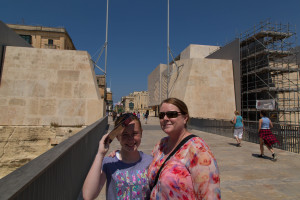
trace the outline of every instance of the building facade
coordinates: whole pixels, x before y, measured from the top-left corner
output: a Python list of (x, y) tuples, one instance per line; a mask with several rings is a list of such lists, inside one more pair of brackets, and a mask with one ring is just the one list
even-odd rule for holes
[(131, 113), (134, 112), (134, 97), (130, 95), (128, 96), (122, 97), (122, 101), (121, 101), (123, 105), (123, 112), (127, 113)]
[(106, 112), (111, 115), (113, 110), (113, 104), (112, 93), (111, 88), (106, 88), (106, 95), (107, 93), (106, 98)]
[(106, 79), (105, 75), (96, 75), (97, 83), (101, 97), (102, 98), (103, 98), (105, 103), (104, 108), (105, 111), (107, 115), (112, 113), (111, 112), (113, 111), (113, 107), (112, 92), (110, 88), (106, 88)]
[(252, 121), (257, 122), (260, 117), (260, 110), (268, 110), (269, 116), (273, 122), (283, 125), (299, 125), (300, 121), (299, 74), (300, 70), (299, 61), (300, 56), (299, 49), (296, 45), (296, 33), (293, 27), (288, 24), (275, 24), (268, 20), (257, 25), (252, 29), (241, 34), (240, 37), (222, 47), (198, 45), (191, 45), (182, 52), (169, 65), (169, 74), (167, 71), (167, 65), (160, 64), (148, 77), (149, 105), (154, 106), (158, 109), (159, 102), (167, 97), (176, 97), (186, 102), (191, 111), (189, 116), (198, 118), (221, 119), (231, 119), (234, 110), (239, 110), (246, 121)]
[(37, 26), (21, 25), (11, 24), (7, 24), (7, 26), (13, 30), (31, 45), (35, 48), (55, 49), (66, 50), (76, 50), (76, 49), (68, 33), (65, 28), (57, 28), (49, 27)]
[[(68, 41), (61, 38), (54, 42), (51, 50), (49, 45), (36, 45), (44, 38), (56, 40), (52, 35), (52, 31), (45, 32), (39, 36), (23, 32), (18, 34), (31, 35), (31, 45), (10, 28), (4, 23), (0, 21), (0, 121), (1, 137), (0, 146), (4, 148), (0, 160), (0, 178), (45, 152), (69, 137), (75, 134), (83, 128), (90, 125), (104, 116), (104, 100), (101, 96), (98, 87), (93, 64), (90, 55), (85, 51), (70, 50), (66, 51), (65, 49), (76, 49)], [(62, 31), (62, 37), (66, 37), (66, 33)], [(40, 41), (34, 40), (40, 38)], [(56, 32), (58, 38), (58, 32)]]
[(182, 51), (176, 59), (176, 63), (170, 63), (169, 69), (170, 71), (168, 76), (167, 66), (161, 64), (148, 76), (149, 104), (157, 112), (159, 108), (158, 107), (161, 101), (168, 97), (175, 97), (185, 102), (189, 109), (190, 117), (200, 118), (223, 119), (229, 119), (231, 118), (236, 107), (234, 87), (233, 70), (232, 60), (223, 59), (210, 59), (206, 57), (220, 48), (218, 46), (196, 45), (192, 44)]
[(240, 41), (240, 54), (241, 84), (241, 103), (242, 107), (241, 112), (244, 118), (250, 121), (258, 121), (260, 117), (259, 113), (261, 109), (268, 110), (270, 119), (274, 122), (282, 124), (299, 125), (300, 121), (299, 90), (299, 86), (300, 82), (299, 77), (300, 68), (297, 59), (297, 49), (295, 52), (297, 40), (296, 33), (294, 28), (288, 24), (275, 24), (267, 20), (257, 25), (252, 29), (241, 34)]
[(145, 113), (148, 108), (149, 96), (148, 92), (146, 91), (141, 91), (137, 92), (138, 91), (131, 93), (127, 96), (122, 98), (122, 101), (124, 106), (125, 112), (136, 112)]

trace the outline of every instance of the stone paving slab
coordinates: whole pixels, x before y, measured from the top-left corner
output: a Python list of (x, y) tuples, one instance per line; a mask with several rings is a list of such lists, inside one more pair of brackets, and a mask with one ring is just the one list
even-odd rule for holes
[[(271, 159), (271, 154), (265, 147), (265, 152), (266, 158), (259, 158), (256, 156), (260, 153), (258, 144), (247, 142), (243, 142), (241, 147), (235, 147), (235, 139), (195, 130), (191, 130), (192, 133), (203, 138), (210, 147), (217, 160), (220, 171), (221, 185), (221, 194), (223, 200), (237, 200), (241, 199), (246, 200), (264, 200), (268, 199), (273, 200), (293, 200), (300, 199), (300, 155), (295, 153), (285, 151), (278, 149), (274, 149), (278, 156), (278, 160), (274, 163)], [(157, 118), (150, 117), (147, 124), (142, 124), (144, 130), (143, 133), (142, 143), (139, 149), (144, 152), (150, 154), (154, 146), (162, 137), (167, 136), (159, 128), (159, 122)], [(110, 151), (119, 148), (118, 140), (116, 140), (111, 143)], [(103, 188), (97, 200), (105, 200), (105, 189)]]

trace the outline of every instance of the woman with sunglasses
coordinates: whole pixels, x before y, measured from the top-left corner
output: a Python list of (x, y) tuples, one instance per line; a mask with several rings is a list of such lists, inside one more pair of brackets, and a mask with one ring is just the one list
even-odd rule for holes
[[(219, 173), (217, 163), (207, 144), (200, 137), (191, 137), (192, 134), (187, 130), (187, 123), (189, 119), (188, 109), (185, 103), (178, 99), (174, 98), (169, 98), (160, 103), (160, 109), (159, 116), (161, 128), (167, 135), (167, 137), (162, 138), (154, 148), (152, 154), (154, 158), (148, 169), (148, 175), (151, 191), (150, 199), (190, 199), (221, 199)], [(179, 145), (183, 139), (185, 144)], [(166, 160), (171, 153), (171, 155), (167, 161)], [(191, 139), (184, 139), (188, 137)]]

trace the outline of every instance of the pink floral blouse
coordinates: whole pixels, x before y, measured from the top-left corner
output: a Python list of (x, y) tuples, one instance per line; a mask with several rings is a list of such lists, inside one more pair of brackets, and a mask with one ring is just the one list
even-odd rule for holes
[[(200, 137), (194, 137), (185, 143), (166, 163), (159, 176), (159, 179), (156, 185), (152, 190), (150, 199), (156, 200), (175, 199), (191, 200), (196, 199), (208, 199), (210, 200), (221, 199), (220, 184), (219, 172), (216, 160), (206, 143)], [(169, 137), (165, 137), (153, 148), (152, 154), (154, 158), (148, 169), (148, 176), (150, 185), (153, 185), (156, 174), (166, 158), (163, 152), (166, 146)]]

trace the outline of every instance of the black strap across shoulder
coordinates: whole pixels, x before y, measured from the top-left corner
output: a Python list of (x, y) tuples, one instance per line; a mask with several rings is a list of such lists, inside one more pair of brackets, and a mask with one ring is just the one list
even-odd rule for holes
[(192, 134), (193, 135), (190, 135), (184, 138), (176, 147), (169, 155), (161, 166), (159, 170), (156, 175), (154, 183), (151, 187), (150, 185), (150, 191), (152, 191), (152, 190), (155, 186), (156, 185), (159, 178), (159, 175), (163, 168), (166, 162), (179, 150), (181, 146), (182, 146), (190, 139), (194, 137), (198, 137), (197, 136)]

